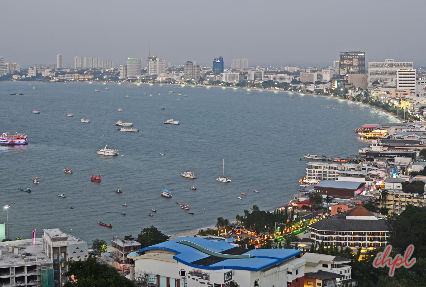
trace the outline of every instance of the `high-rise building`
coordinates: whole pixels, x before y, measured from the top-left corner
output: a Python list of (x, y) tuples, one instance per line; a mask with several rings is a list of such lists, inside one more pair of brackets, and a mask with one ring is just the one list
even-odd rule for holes
[(247, 80), (250, 81), (263, 81), (264, 72), (260, 70), (255, 70), (257, 71), (248, 71), (247, 76)]
[(224, 62), (222, 57), (218, 57), (220, 58), (215, 58), (213, 61), (213, 71), (215, 74), (219, 74), (223, 72), (224, 68)]
[(105, 60), (107, 61), (102, 61), (102, 68), (105, 69), (112, 69), (113, 67), (113, 61), (111, 60)]
[(339, 69), (339, 74), (341, 79), (345, 78), (346, 79), (348, 74), (365, 74), (365, 52), (357, 51), (352, 51), (348, 52), (341, 52), (340, 54)]
[(88, 60), (88, 68), (91, 69), (99, 69), (99, 57), (89, 57)]
[(0, 57), (0, 75), (1, 75), (9, 73), (9, 69), (6, 64), (3, 60), (3, 59), (4, 58)]
[(155, 56), (149, 56), (147, 60), (147, 74), (150, 75), (157, 75), (165, 72), (165, 60), (162, 60)]
[(128, 58), (127, 61), (127, 78), (131, 78), (135, 79), (136, 78), (140, 78), (141, 74), (141, 59), (139, 58)]
[(231, 69), (240, 70), (247, 70), (248, 68), (248, 59), (244, 59), (246, 58), (242, 59), (233, 59), (231, 65)]
[(62, 69), (63, 67), (63, 56), (61, 54), (57, 54), (56, 64), (56, 68), (58, 69)]
[(368, 86), (371, 87), (373, 83), (381, 85), (385, 87), (396, 87), (397, 77), (397, 71), (403, 69), (413, 69), (413, 62), (395, 62), (394, 59), (385, 59), (385, 62), (368, 62)]
[(30, 67), (28, 68), (28, 72), (27, 76), (30, 77), (36, 77), (37, 69), (36, 67)]
[(184, 80), (193, 80), (197, 82), (200, 78), (200, 66), (198, 65), (196, 65), (196, 61), (186, 61), (184, 64)]
[(400, 90), (409, 89), (415, 92), (416, 90), (416, 69), (401, 69), (397, 71), (397, 89)]
[(126, 79), (127, 77), (127, 66), (125, 65), (120, 65), (119, 71), (120, 73), (120, 79)]
[(9, 69), (10, 73), (16, 72), (20, 72), (20, 67), (19, 63), (10, 63), (9, 65)]
[(74, 60), (74, 66), (76, 70), (86, 69), (86, 57), (82, 56), (80, 57), (76, 56)]

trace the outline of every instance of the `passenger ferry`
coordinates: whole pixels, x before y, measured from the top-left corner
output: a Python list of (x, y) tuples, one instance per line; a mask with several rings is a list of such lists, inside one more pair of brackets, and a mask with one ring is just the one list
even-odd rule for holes
[(2, 138), (8, 139), (12, 141), (14, 145), (26, 145), (28, 144), (27, 139), (27, 135), (22, 133), (18, 133), (16, 132), (15, 134), (5, 133), (4, 132)]

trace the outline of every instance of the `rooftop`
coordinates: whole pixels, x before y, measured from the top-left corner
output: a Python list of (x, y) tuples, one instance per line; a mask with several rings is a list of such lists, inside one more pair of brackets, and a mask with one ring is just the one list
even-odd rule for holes
[(324, 180), (326, 181), (322, 181), (314, 187), (331, 188), (346, 189), (355, 190), (361, 187), (361, 185), (364, 185), (365, 183), (358, 182), (344, 181), (328, 180)]
[(259, 271), (274, 265), (278, 265), (287, 260), (301, 253), (299, 250), (287, 249), (259, 249), (251, 250), (238, 247), (224, 241), (210, 240), (202, 238), (190, 237), (181, 237), (148, 247), (141, 249), (140, 252), (153, 251), (157, 251), (162, 250), (174, 253), (173, 259), (186, 265), (196, 268), (213, 270), (222, 269), (231, 269), (255, 271)]
[[(0, 267), (24, 265), (52, 264), (49, 257), (43, 252), (42, 238), (36, 238), (34, 246), (33, 244), (33, 240), (31, 239), (20, 240), (1, 242), (0, 247), (1, 254)], [(16, 257), (15, 258), (14, 248), (17, 249)]]
[(340, 278), (344, 277), (344, 275), (323, 271), (319, 270), (321, 271), (315, 272), (305, 273), (305, 277), (309, 277), (322, 280), (328, 280), (333, 279)]

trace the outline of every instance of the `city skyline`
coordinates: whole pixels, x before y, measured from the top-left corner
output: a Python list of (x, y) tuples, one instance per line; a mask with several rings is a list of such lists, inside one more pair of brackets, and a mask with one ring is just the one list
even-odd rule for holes
[[(426, 66), (426, 56), (420, 49), (426, 40), (416, 34), (416, 28), (426, 23), (421, 12), (426, 4), (417, 1), (415, 7), (395, 1), (358, 1), (356, 5), (346, 2), (332, 0), (321, 2), (310, 0), (302, 2), (284, 3), (280, 1), (256, 2), (248, 3), (243, 1), (204, 3), (188, 0), (176, 2), (164, 0), (161, 4), (151, 2), (127, 1), (125, 5), (114, 1), (77, 1), (60, 3), (49, 0), (27, 1), (23, 7), (21, 2), (7, 1), (2, 6), (4, 14), (0, 20), (0, 24), (4, 28), (0, 53), (6, 62), (18, 62), (23, 68), (39, 63), (56, 63), (56, 54), (63, 54), (63, 67), (72, 67), (74, 56), (97, 57), (101, 60), (112, 60), (116, 67), (125, 64), (128, 57), (147, 59), (149, 53), (175, 65), (183, 65), (185, 61), (193, 60), (203, 66), (210, 66), (214, 58), (221, 54), (228, 68), (233, 59), (249, 59), (251, 66), (281, 66), (290, 65), (326, 67), (339, 58), (339, 51), (366, 51), (366, 62), (381, 61), (390, 58), (396, 61), (413, 61), (416, 68)], [(410, 15), (410, 21), (378, 21), (381, 15)], [(33, 19), (30, 26), (26, 21), (16, 21), (18, 15), (20, 19)], [(223, 4), (224, 9), (217, 9)]]

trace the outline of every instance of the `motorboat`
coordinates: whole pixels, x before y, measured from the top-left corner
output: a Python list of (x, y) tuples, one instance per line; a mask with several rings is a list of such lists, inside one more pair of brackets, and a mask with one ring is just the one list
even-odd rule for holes
[(38, 184), (39, 182), (38, 177), (33, 177), (32, 181), (34, 184)]
[(168, 119), (170, 120), (167, 120), (163, 123), (165, 124), (176, 125), (180, 125), (179, 121), (176, 121), (172, 119)]
[(218, 177), (216, 180), (220, 182), (226, 183), (230, 183), (231, 181), (230, 179), (225, 177), (224, 174), (224, 158), (223, 161), (223, 175), (222, 177)]
[(28, 193), (31, 193), (31, 189), (29, 188), (23, 189), (25, 188), (19, 188), (20, 191), (24, 191)]
[(108, 86), (107, 88), (106, 86), (105, 90), (109, 90)]
[(98, 155), (111, 156), (115, 156), (119, 154), (118, 150), (116, 149), (107, 148), (107, 144), (104, 148), (98, 150), (97, 153)]
[(180, 205), (181, 209), (187, 210), (191, 209), (189, 207), (189, 205), (181, 205), (183, 204)]
[(101, 176), (100, 175), (96, 176), (92, 176), (94, 175), (92, 173), (91, 180), (92, 182), (96, 182), (100, 183), (101, 181)]
[(314, 155), (308, 154), (303, 156), (305, 157), (303, 158), (310, 159), (317, 159), (318, 157), (318, 155)]
[(162, 153), (158, 153), (163, 156), (166, 154)]
[(22, 93), (11, 93), (13, 94), (9, 94), (12, 95), (25, 95)]
[(126, 98), (130, 98), (131, 97), (127, 95)]
[(245, 196), (246, 196), (246, 193), (242, 192), (241, 194)]
[(152, 212), (156, 212), (156, 210), (154, 208), (150, 210), (152, 210)]
[(122, 193), (122, 190), (119, 188), (118, 187), (115, 191), (117, 192), (115, 193)]
[(64, 172), (68, 174), (72, 174), (73, 173), (71, 168), (68, 168), (68, 170), (65, 166), (64, 171)]
[(83, 123), (90, 123), (90, 120), (86, 118), (82, 118), (81, 121)]
[(194, 185), (189, 187), (191, 188), (189, 189), (193, 190), (197, 190), (196, 186)]
[(120, 108), (119, 107), (118, 112), (122, 112), (122, 109)]
[(117, 130), (120, 130), (118, 131), (125, 132), (138, 132), (140, 131), (136, 128), (128, 127), (123, 127)]
[(148, 213), (148, 214), (151, 218), (153, 215), (152, 213)]
[(188, 214), (194, 215), (194, 212), (188, 212)]
[(238, 197), (238, 199), (242, 200), (242, 197)]
[(36, 110), (33, 110), (32, 113), (35, 114), (40, 114), (40, 111)]
[(162, 190), (164, 191), (161, 191), (161, 196), (168, 198), (172, 198), (172, 193), (171, 195), (170, 191), (166, 190)]
[(66, 195), (64, 194), (58, 194), (57, 196), (62, 198), (66, 198)]
[(259, 193), (259, 191), (258, 190), (254, 190), (255, 193)]
[(186, 178), (192, 179), (196, 179), (196, 177), (193, 172), (189, 171), (187, 171), (180, 174), (182, 175), (182, 176)]
[(335, 158), (331, 161), (341, 163), (346, 163), (349, 161), (346, 159), (339, 158)]
[(126, 212), (120, 212), (121, 215), (126, 215)]
[(100, 92), (100, 90), (95, 90), (95, 92)]
[(127, 207), (127, 203), (125, 203), (121, 204), (125, 207)]
[(133, 123), (131, 122), (124, 122), (120, 120), (116, 122), (116, 126), (120, 126), (127, 127), (133, 126)]
[(13, 139), (3, 138), (5, 137), (0, 137), (0, 146), (14, 146), (14, 143)]
[(71, 113), (67, 113), (67, 117), (73, 117), (73, 114)]
[(161, 107), (161, 110), (165, 110), (165, 107)]
[(109, 227), (107, 228), (112, 228), (112, 225), (111, 224), (107, 224), (100, 221), (97, 223), (102, 226)]

